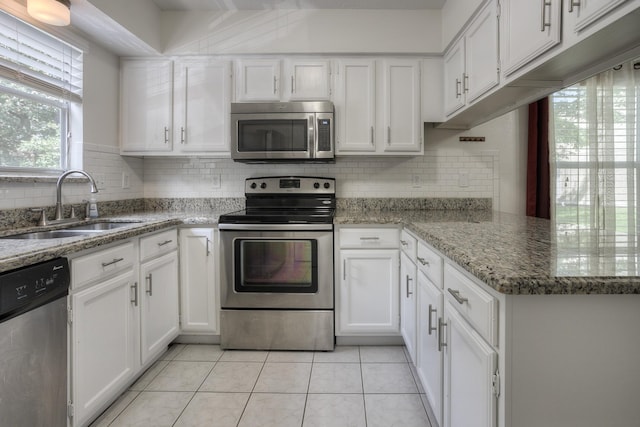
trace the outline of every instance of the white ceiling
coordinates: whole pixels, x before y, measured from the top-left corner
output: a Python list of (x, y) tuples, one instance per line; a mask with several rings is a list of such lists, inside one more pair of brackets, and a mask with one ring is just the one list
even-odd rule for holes
[(405, 10), (428, 9), (441, 9), (446, 0), (152, 0), (162, 10), (184, 11), (189, 10), (251, 10), (274, 9), (394, 9)]

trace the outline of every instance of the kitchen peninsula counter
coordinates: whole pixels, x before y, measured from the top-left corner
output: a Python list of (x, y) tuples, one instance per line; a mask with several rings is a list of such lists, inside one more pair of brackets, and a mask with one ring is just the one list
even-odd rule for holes
[(517, 295), (562, 294), (640, 294), (640, 261), (636, 236), (623, 234), (609, 234), (596, 230), (580, 230), (568, 227), (554, 229), (552, 221), (541, 219), (486, 210), (375, 210), (339, 209), (334, 220), (335, 225), (358, 224), (400, 224), (473, 275), (500, 293)]

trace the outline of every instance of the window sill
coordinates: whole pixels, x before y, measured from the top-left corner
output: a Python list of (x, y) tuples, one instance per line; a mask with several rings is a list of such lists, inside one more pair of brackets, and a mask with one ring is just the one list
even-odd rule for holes
[[(7, 183), (9, 182), (14, 183), (56, 183), (60, 175), (61, 174), (52, 175), (44, 174), (40, 175), (34, 174), (18, 174), (4, 173), (0, 172), (0, 182)], [(79, 176), (77, 177), (69, 177), (65, 178), (65, 182), (69, 181), (72, 182), (88, 182), (87, 178), (83, 176)]]

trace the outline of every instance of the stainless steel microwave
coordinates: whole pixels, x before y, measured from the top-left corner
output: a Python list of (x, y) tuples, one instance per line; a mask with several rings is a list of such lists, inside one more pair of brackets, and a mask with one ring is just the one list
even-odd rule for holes
[(279, 102), (257, 103), (231, 103), (231, 158), (237, 161), (252, 163), (281, 162), (334, 162), (334, 104), (325, 100), (317, 102)]

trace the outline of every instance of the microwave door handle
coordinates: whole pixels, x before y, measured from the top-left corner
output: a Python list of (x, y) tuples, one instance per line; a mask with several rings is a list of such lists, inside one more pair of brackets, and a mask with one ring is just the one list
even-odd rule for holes
[(313, 115), (309, 115), (308, 122), (309, 126), (308, 127), (308, 152), (307, 157), (313, 158), (317, 156), (317, 149), (316, 142), (318, 137), (316, 128), (315, 123), (315, 115), (311, 114)]

